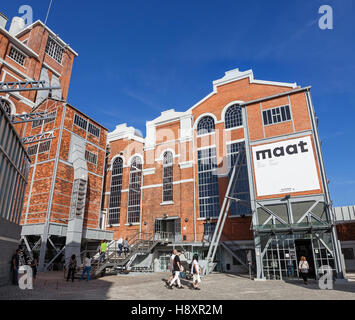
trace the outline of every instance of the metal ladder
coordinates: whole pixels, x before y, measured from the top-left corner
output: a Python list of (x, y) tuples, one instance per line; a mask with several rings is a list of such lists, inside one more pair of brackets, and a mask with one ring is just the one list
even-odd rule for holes
[(205, 274), (207, 275), (212, 272), (217, 263), (213, 262), (216, 254), (220, 239), (224, 226), (229, 210), (232, 201), (240, 202), (242, 200), (233, 197), (235, 188), (240, 174), (243, 162), (245, 155), (245, 145), (240, 150), (237, 157), (229, 182), (217, 222), (209, 248), (208, 254), (206, 259), (207, 261), (207, 266), (205, 270)]

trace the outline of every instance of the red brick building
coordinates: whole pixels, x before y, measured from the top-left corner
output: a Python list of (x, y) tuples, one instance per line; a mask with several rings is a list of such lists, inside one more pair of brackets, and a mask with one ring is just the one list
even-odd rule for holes
[[(200, 258), (205, 259), (229, 182), (230, 172), (241, 150), (246, 146), (246, 153), (234, 197), (243, 200), (231, 205), (221, 236), (221, 245), (217, 254), (218, 270), (241, 271), (251, 259), (258, 278), (278, 279), (298, 274), (297, 262), (301, 255), (307, 255), (311, 264), (311, 273), (317, 278), (319, 266), (328, 264), (340, 278), (343, 271), (333, 219), (329, 209), (329, 195), (309, 87), (301, 88), (295, 84), (255, 80), (251, 70), (243, 72), (237, 69), (228, 71), (222, 79), (213, 81), (213, 92), (183, 113), (172, 110), (163, 111), (160, 116), (146, 124), (147, 134), (145, 140), (131, 127), (120, 125), (107, 136), (111, 150), (106, 181), (104, 209), (106, 213), (106, 228), (114, 232), (114, 239), (131, 237), (138, 232), (154, 233), (155, 239), (169, 239), (170, 245), (157, 247), (149, 260), (155, 270), (166, 270), (168, 253), (172, 246), (182, 248), (188, 261), (193, 252), (199, 252)], [(297, 182), (294, 186), (285, 188), (276, 186), (283, 177), (268, 178), (268, 190), (264, 190), (265, 180), (261, 179), (267, 172), (259, 173), (261, 167), (279, 164), (273, 160), (265, 160), (272, 149), (261, 150), (275, 144), (274, 157), (289, 156), (307, 153), (310, 173), (297, 172), (290, 166), (284, 174)], [(261, 154), (264, 160), (264, 164), (259, 164)]]
[[(61, 87), (56, 90), (10, 92), (2, 96), (9, 114), (13, 115), (27, 113), (47, 112), (52, 118), (15, 125), (20, 137), (27, 138), (26, 148), (31, 160), (31, 164), (21, 220), (22, 228), (22, 238), (30, 252), (40, 249), (40, 269), (44, 269), (45, 262), (60, 261), (60, 255), (65, 249), (66, 257), (72, 253), (80, 254), (81, 246), (93, 243), (97, 245), (99, 240), (112, 240), (112, 234), (101, 230), (100, 221), (106, 150), (107, 129), (67, 102), (68, 93), (73, 63), (77, 53), (51, 30), (39, 20), (26, 28), (22, 19), (15, 16), (7, 32), (4, 23), (0, 29), (0, 82), (37, 81), (44, 80), (46, 87)], [(82, 195), (80, 188), (85, 191)]]
[[(145, 138), (135, 129), (123, 123), (110, 133), (102, 126), (67, 102), (67, 98), (73, 61), (78, 54), (39, 21), (23, 29), (19, 20), (14, 21), (13, 34), (0, 27), (0, 74), (2, 81), (44, 80), (48, 86), (61, 86), (60, 90), (32, 92), (20, 94), (12, 93), (5, 96), (9, 113), (47, 111), (53, 118), (17, 126), (20, 137), (26, 137), (47, 134), (46, 140), (27, 144), (32, 163), (22, 218), (23, 227), (22, 234), (27, 246), (34, 250), (40, 248), (40, 268), (46, 268), (65, 251), (66, 259), (72, 253), (79, 255), (81, 249), (102, 239), (133, 238), (144, 233), (153, 235), (159, 243), (147, 256), (137, 256), (132, 265), (155, 270), (166, 270), (172, 247), (180, 247), (184, 252), (184, 259), (189, 260), (196, 251), (204, 265), (208, 266), (207, 255), (223, 204), (229, 198), (234, 199), (229, 208), (216, 258), (217, 268), (222, 271), (247, 271), (249, 261), (258, 278), (277, 279), (295, 276), (298, 272), (297, 263), (301, 255), (306, 255), (311, 265), (311, 274), (318, 278), (320, 266), (329, 265), (338, 277), (342, 276), (340, 249), (331, 212), (331, 203), (309, 87), (302, 88), (293, 83), (255, 80), (252, 70), (242, 72), (237, 69), (226, 72), (224, 77), (213, 82), (213, 92), (185, 111), (166, 110), (154, 120), (147, 122)], [(231, 194), (226, 196), (233, 166), (238, 168), (237, 182)]]

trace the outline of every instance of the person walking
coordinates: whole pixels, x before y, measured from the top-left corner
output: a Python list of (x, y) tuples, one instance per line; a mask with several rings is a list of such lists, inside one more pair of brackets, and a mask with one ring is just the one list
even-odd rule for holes
[(306, 257), (302, 256), (299, 263), (299, 268), (302, 279), (303, 277), (304, 283), (304, 284), (308, 284), (307, 280), (309, 271), (309, 265), (306, 259)]
[(69, 281), (70, 277), (71, 277), (73, 283), (74, 281), (74, 277), (77, 266), (77, 263), (76, 256), (77, 255), (73, 254), (70, 259), (68, 265), (68, 269), (67, 280), (65, 281)]
[(171, 274), (169, 278), (166, 282), (167, 285), (173, 280), (174, 276), (174, 259), (176, 255), (177, 251), (176, 249), (173, 249), (173, 251), (170, 257), (170, 267), (169, 265), (171, 273)]
[(200, 275), (202, 271), (200, 266), (198, 262), (198, 255), (196, 254), (194, 254), (192, 264), (191, 270), (191, 274), (193, 274), (193, 282), (192, 282), (194, 290), (200, 290), (199, 286), (197, 285), (201, 282)]
[(84, 264), (84, 268), (80, 278), (80, 280), (83, 280), (84, 274), (87, 273), (87, 281), (91, 280), (90, 279), (91, 265), (91, 260), (90, 255), (88, 252), (85, 258)]
[(107, 242), (102, 240), (101, 242), (100, 249), (100, 262), (104, 262), (106, 258)]
[(11, 262), (12, 280), (12, 284), (14, 285), (18, 285), (18, 276), (20, 257), (20, 251), (22, 251), (18, 248), (15, 253), (12, 257)]
[(118, 251), (119, 257), (121, 256), (123, 247), (123, 240), (121, 236), (117, 242), (118, 246)]
[(123, 243), (123, 246), (125, 257), (126, 258), (129, 252), (129, 247), (128, 238), (127, 236)]
[(170, 289), (174, 288), (172, 287), (175, 281), (177, 281), (178, 287), (179, 289), (183, 289), (184, 288), (181, 284), (180, 279), (180, 273), (182, 269), (180, 258), (181, 252), (179, 251), (178, 250), (174, 258), (173, 268), (174, 272), (174, 277), (171, 281), (168, 286), (169, 290)]

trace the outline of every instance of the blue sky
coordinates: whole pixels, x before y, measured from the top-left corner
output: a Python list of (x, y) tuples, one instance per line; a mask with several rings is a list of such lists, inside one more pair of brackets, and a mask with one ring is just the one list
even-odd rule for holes
[[(223, 1), (147, 1), (143, 0), (121, 1), (82, 1), (54, 0), (47, 25), (80, 54), (74, 65), (69, 96), (70, 102), (111, 130), (119, 123), (125, 122), (139, 129), (145, 134), (145, 122), (159, 116), (161, 111), (172, 108), (183, 112), (212, 91), (212, 81), (222, 77), (225, 71), (238, 67), (242, 70), (253, 69), (256, 79), (295, 82), (302, 86), (311, 85), (313, 101), (319, 120), (319, 129), (332, 198), (335, 205), (355, 205), (355, 172), (354, 168), (355, 73), (355, 0), (309, 0), (287, 1), (275, 0)], [(10, 17), (18, 15), (18, 8), (25, 3), (33, 7), (34, 20), (45, 19), (49, 1), (11, 0), (1, 5), (0, 10)], [(331, 5), (334, 12), (334, 30), (322, 30), (318, 27), (319, 7), (325, 4)]]

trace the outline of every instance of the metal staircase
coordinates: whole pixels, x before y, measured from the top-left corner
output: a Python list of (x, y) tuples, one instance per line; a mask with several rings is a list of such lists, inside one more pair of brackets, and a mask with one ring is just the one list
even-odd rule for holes
[[(113, 241), (108, 244), (105, 254), (105, 259), (101, 261), (99, 251), (96, 251), (92, 258), (91, 271), (91, 275), (93, 278), (98, 276), (104, 274), (106, 270), (110, 270), (111, 272), (126, 271), (124, 272), (137, 271), (151, 271), (150, 267), (137, 267), (131, 266), (137, 256), (142, 255), (148, 255), (153, 249), (160, 241), (154, 239), (154, 233), (147, 233), (139, 232), (129, 239), (129, 253), (125, 255), (123, 251), (120, 255), (118, 244), (117, 246), (117, 241)], [(84, 257), (88, 251), (84, 251), (80, 254)]]
[[(245, 147), (242, 147), (239, 152), (233, 169), (225, 195), (224, 200), (220, 212), (209, 248), (208, 254), (206, 259), (207, 261), (207, 265), (204, 271), (206, 275), (212, 272), (216, 265), (216, 261), (215, 263), (214, 260), (220, 240), (224, 226), (232, 201), (240, 202), (244, 200), (242, 200), (234, 197), (236, 187), (242, 168), (243, 162), (245, 159)], [(237, 259), (239, 260), (239, 256)]]

